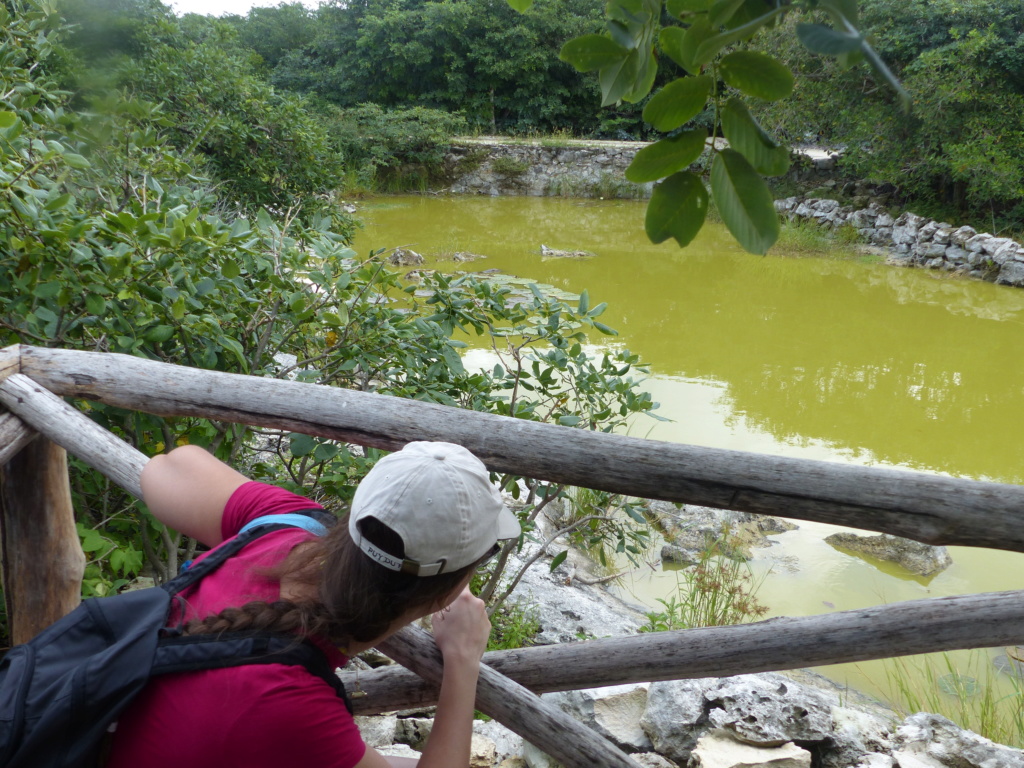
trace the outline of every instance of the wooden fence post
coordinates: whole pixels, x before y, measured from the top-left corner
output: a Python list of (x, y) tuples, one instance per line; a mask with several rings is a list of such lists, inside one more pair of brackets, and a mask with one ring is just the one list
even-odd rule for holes
[(12, 644), (25, 642), (78, 605), (85, 562), (76, 529), (71, 499), (66, 454), (63, 448), (40, 436), (25, 447), (0, 468), (0, 535), (2, 539), (3, 580)]

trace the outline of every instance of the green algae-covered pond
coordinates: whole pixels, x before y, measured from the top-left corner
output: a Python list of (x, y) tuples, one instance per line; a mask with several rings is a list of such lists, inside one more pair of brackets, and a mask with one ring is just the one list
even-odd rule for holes
[[(625, 345), (651, 365), (652, 375), (645, 385), (671, 422), (636, 421), (631, 432), (655, 439), (825, 460), (900, 467), (1010, 483), (1024, 482), (1024, 291), (924, 271), (895, 268), (851, 252), (757, 257), (740, 251), (722, 227), (709, 226), (685, 251), (672, 244), (651, 245), (642, 232), (644, 203), (536, 198), (391, 197), (365, 203), (360, 212), (367, 224), (354, 245), (361, 255), (373, 248), (405, 246), (426, 255), (428, 268), (497, 269), (576, 293), (587, 288), (593, 302), (609, 302), (603, 321), (621, 332), (613, 343)], [(925, 597), (1024, 587), (1024, 555), (951, 547), (954, 565), (930, 580), (835, 550), (822, 540), (836, 527), (798, 521), (799, 530), (772, 537), (778, 544), (757, 552), (752, 565), (757, 574), (768, 573), (758, 595), (773, 615), (807, 615)], [(885, 670), (878, 662), (825, 668), (825, 674), (870, 692), (885, 693)], [(672, 572), (639, 573), (622, 588), (650, 606), (676, 588)], [(550, 259), (541, 256), (541, 246), (594, 252), (591, 259)], [(489, 258), (466, 266), (443, 260), (458, 250), (484, 254)]]

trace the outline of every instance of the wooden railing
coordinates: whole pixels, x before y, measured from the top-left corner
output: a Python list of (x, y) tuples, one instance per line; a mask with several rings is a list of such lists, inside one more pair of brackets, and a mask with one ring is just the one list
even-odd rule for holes
[[(0, 416), (0, 491), (5, 594), (15, 643), (27, 639), (77, 604), (84, 561), (75, 531), (63, 451), (67, 450), (137, 496), (146, 457), (91, 421), (61, 397), (86, 399), (163, 416), (192, 416), (287, 430), (391, 450), (414, 440), (443, 440), (463, 444), (495, 471), (637, 496), (832, 523), (908, 537), (924, 542), (1024, 551), (1024, 487), (690, 446), (584, 431), (337, 388), (187, 368), (122, 355), (13, 346), (0, 350), (0, 402), (9, 412)], [(485, 654), (477, 706), (568, 766), (635, 766), (616, 748), (538, 698), (535, 693), (629, 682), (729, 675), (933, 652), (1021, 643), (1024, 639), (1024, 591), (921, 600), (820, 616), (776, 619), (734, 627), (687, 630)], [(426, 633), (410, 628), (384, 642), (381, 649), (405, 666), (345, 676), (358, 712), (365, 714), (435, 703), (441, 666), (438, 651)]]

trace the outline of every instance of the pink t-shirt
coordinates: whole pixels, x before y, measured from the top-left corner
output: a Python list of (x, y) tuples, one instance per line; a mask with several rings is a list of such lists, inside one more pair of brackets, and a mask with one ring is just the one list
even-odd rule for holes
[[(351, 715), (329, 684), (299, 666), (269, 664), (166, 675), (153, 678), (119, 719), (107, 768), (222, 768), (233, 765), (248, 768), (278, 768), (292, 765), (313, 768), (351, 768), (361, 760), (366, 749)], [(249, 544), (186, 593), (187, 617), (206, 615), (253, 600), (276, 600), (279, 595), (279, 585), (260, 571), (279, 563), (293, 547), (314, 535), (297, 528), (270, 533)], [(262, 515), (292, 512), (319, 506), (274, 486), (249, 481), (231, 496), (223, 514), (222, 533), (225, 540), (235, 535), (245, 523)], [(320, 643), (333, 666), (343, 666), (347, 658), (327, 643)]]

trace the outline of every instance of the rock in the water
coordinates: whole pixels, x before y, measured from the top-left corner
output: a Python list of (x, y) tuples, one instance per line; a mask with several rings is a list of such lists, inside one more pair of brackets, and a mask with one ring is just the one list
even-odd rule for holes
[(681, 764), (685, 764), (702, 731), (707, 723), (705, 692), (716, 686), (718, 681), (712, 679), (653, 682), (648, 691), (647, 707), (641, 719), (641, 725), (653, 744), (655, 751)]
[(918, 713), (909, 717), (897, 728), (894, 748), (892, 754), (900, 768), (994, 768), (1022, 768), (1024, 764), (1024, 751), (996, 744), (972, 732), (963, 730), (947, 719), (934, 714)]
[(705, 692), (705, 700), (711, 704), (709, 719), (712, 724), (735, 735), (739, 740), (756, 745), (777, 746), (790, 741), (810, 742), (823, 741), (831, 735), (833, 725), (831, 711), (833, 703), (824, 692), (808, 688), (776, 674), (744, 675), (720, 680), (719, 685)]
[(416, 266), (424, 263), (424, 257), (420, 254), (410, 249), (400, 248), (395, 248), (387, 258), (387, 262), (394, 266)]
[(772, 546), (772, 542), (765, 535), (796, 529), (794, 525), (780, 519), (729, 510), (722, 510), (693, 505), (678, 506), (669, 502), (647, 501), (648, 509), (657, 517), (669, 543), (677, 549), (668, 551), (669, 558), (662, 557), (670, 562), (686, 563), (698, 561), (702, 552), (714, 541), (726, 556), (750, 561), (753, 548)]
[(545, 694), (543, 698), (551, 701), (573, 717), (625, 750), (630, 752), (651, 750), (651, 741), (640, 726), (640, 719), (646, 709), (648, 685), (644, 684), (631, 684)]
[(456, 251), (453, 255), (452, 260), (457, 263), (470, 262), (487, 258), (487, 256), (463, 251)]
[(685, 549), (673, 544), (664, 544), (660, 551), (660, 557), (663, 563), (685, 566), (696, 564), (700, 558), (700, 553), (692, 549)]
[(596, 255), (591, 252), (583, 250), (566, 250), (550, 248), (543, 244), (540, 248), (542, 256), (546, 258), (590, 258)]
[(871, 536), (865, 536), (848, 532), (839, 532), (826, 537), (825, 541), (830, 545), (869, 555), (878, 559), (897, 563), (913, 573), (925, 577), (933, 575), (947, 568), (952, 562), (946, 547), (929, 545), (907, 539), (886, 534)]
[(715, 730), (708, 733), (701, 737), (693, 751), (688, 764), (689, 768), (811, 768), (811, 752), (790, 742), (777, 746), (755, 746), (738, 741), (729, 733)]

